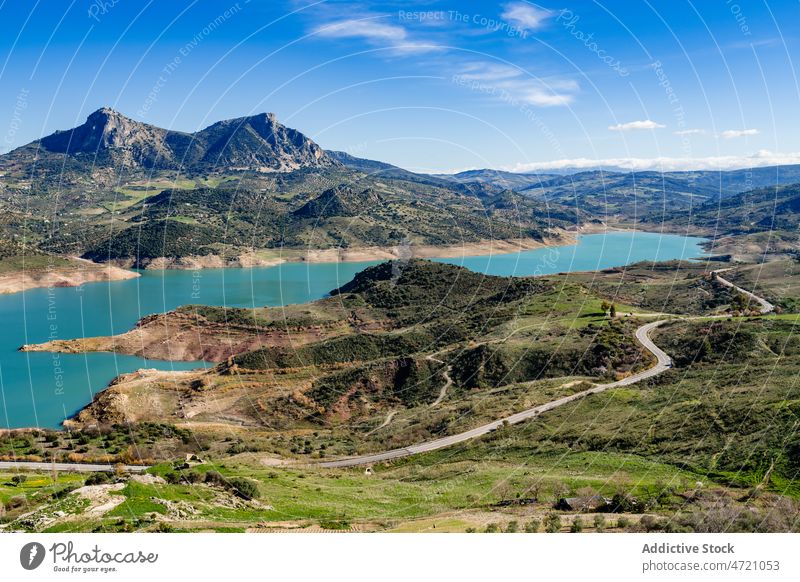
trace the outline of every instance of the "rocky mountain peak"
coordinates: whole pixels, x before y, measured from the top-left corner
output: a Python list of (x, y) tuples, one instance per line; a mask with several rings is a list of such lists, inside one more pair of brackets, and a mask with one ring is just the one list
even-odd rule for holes
[(79, 161), (90, 162), (93, 167), (113, 167), (117, 169), (152, 169), (200, 171), (251, 170), (267, 172), (292, 170), (303, 167), (334, 166), (340, 164), (300, 131), (281, 125), (274, 113), (265, 113), (217, 122), (198, 132), (190, 133), (168, 130), (134, 120), (107, 106), (92, 112), (83, 124), (70, 130), (58, 131), (16, 151), (18, 155), (29, 155), (33, 148), (41, 153), (65, 154)]

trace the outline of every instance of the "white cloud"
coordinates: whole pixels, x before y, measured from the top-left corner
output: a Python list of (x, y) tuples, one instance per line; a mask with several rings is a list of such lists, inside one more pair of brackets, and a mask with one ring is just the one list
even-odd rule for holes
[(674, 171), (705, 170), (720, 171), (778, 165), (800, 164), (800, 152), (790, 153), (778, 153), (767, 150), (761, 150), (749, 156), (720, 156), (700, 158), (677, 158), (667, 157), (645, 158), (616, 158), (598, 159), (582, 158), (564, 159), (545, 162), (520, 163), (513, 166), (500, 168), (505, 170), (517, 172), (561, 170), (566, 168), (587, 169), (602, 167), (615, 167), (632, 170)]
[(607, 128), (612, 131), (624, 131), (647, 130), (657, 129), (666, 127), (666, 126), (655, 122), (651, 120), (642, 120), (638, 121), (634, 121), (610, 126)]
[(691, 135), (695, 135), (706, 134), (705, 130), (701, 129), (684, 129), (686, 130), (681, 130), (673, 132), (674, 135), (682, 136)]
[(534, 6), (525, 2), (512, 2), (504, 5), (504, 10), (501, 16), (503, 19), (515, 25), (524, 30), (535, 30), (541, 27), (546, 19), (552, 16), (552, 12)]
[(521, 75), (521, 71), (515, 67), (507, 65), (494, 63), (476, 62), (472, 62), (465, 66), (460, 76), (465, 79), (492, 82), (496, 82), (518, 77)]
[(514, 106), (522, 104), (544, 107), (568, 105), (573, 102), (580, 88), (579, 84), (573, 80), (551, 79), (538, 79), (513, 66), (486, 62), (471, 62), (454, 79), (459, 83), (477, 92), (486, 94)]
[(443, 49), (437, 43), (409, 39), (408, 31), (403, 26), (377, 21), (377, 15), (366, 18), (358, 18), (335, 21), (319, 25), (313, 29), (313, 33), (320, 37), (334, 39), (363, 39), (373, 44), (386, 45), (392, 48), (395, 53), (419, 53), (439, 50)]
[(563, 106), (571, 104), (574, 100), (574, 95), (554, 92), (548, 88), (538, 87), (530, 87), (522, 90), (521, 99), (529, 104), (543, 107), (556, 106)]
[(406, 31), (403, 27), (379, 22), (377, 22), (373, 19), (349, 19), (321, 25), (314, 29), (314, 33), (320, 36), (330, 38), (363, 38), (381, 40), (399, 41), (405, 39), (407, 35)]
[(742, 130), (727, 130), (722, 132), (721, 136), (726, 139), (732, 139), (740, 137), (755, 135), (760, 133), (758, 129), (746, 129)]

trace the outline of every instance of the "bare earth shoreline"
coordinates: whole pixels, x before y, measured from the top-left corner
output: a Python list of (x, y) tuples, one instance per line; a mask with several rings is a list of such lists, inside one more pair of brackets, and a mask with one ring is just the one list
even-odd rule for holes
[(132, 279), (140, 276), (140, 274), (114, 265), (99, 264), (79, 259), (71, 259), (69, 265), (46, 268), (23, 270), (0, 275), (0, 295), (10, 294), (37, 288), (66, 287), (74, 287), (91, 282), (106, 282), (110, 281)]
[[(326, 263), (422, 258), (452, 258), (509, 254), (533, 249), (571, 245), (576, 243), (578, 235), (631, 231), (638, 229), (611, 227), (603, 223), (587, 223), (574, 230), (558, 230), (541, 241), (527, 238), (470, 242), (454, 245), (424, 245), (319, 249), (285, 249), (256, 251), (232, 257), (223, 257), (218, 255), (190, 256), (176, 259), (163, 257), (152, 260), (145, 266), (146, 270), (170, 269), (185, 270), (197, 270), (219, 268), (237, 268), (270, 267), (289, 262)], [(101, 264), (73, 257), (69, 259), (72, 265), (43, 269), (22, 270), (0, 275), (0, 295), (9, 294), (36, 288), (61, 287), (73, 287), (92, 282), (105, 282), (135, 278), (141, 275), (131, 269), (132, 261), (121, 261)], [(685, 235), (691, 233), (675, 233)]]
[[(144, 267), (149, 270), (166, 269), (196, 270), (214, 268), (241, 268), (274, 266), (287, 262), (325, 263), (420, 258), (453, 258), (484, 255), (505, 254), (546, 247), (574, 244), (577, 239), (573, 232), (562, 232), (557, 235), (540, 241), (532, 239), (492, 240), (453, 245), (439, 246), (432, 245), (322, 249), (295, 249), (254, 252), (227, 259), (216, 255), (183, 257), (179, 259), (157, 258)], [(139, 277), (140, 273), (130, 270), (131, 262), (100, 264), (72, 257), (70, 265), (41, 269), (23, 270), (0, 275), (0, 295), (15, 293), (36, 288), (63, 287), (73, 287), (92, 282), (105, 282)]]

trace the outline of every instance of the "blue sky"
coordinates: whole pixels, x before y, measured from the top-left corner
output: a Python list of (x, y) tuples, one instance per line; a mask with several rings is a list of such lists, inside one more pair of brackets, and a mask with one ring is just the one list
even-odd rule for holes
[(78, 0), (61, 2), (43, 1), (0, 3), (1, 152), (55, 131), (77, 125), (93, 110), (108, 105), (135, 119), (178, 130), (194, 131), (218, 120), (268, 111), (327, 147), (421, 171), (449, 171), (482, 167), (527, 170), (606, 163), (641, 168), (724, 168), (800, 162), (800, 87), (796, 65), (800, 60), (800, 3), (796, 0), (687, 2), (683, 0), (535, 3), (521, 2), (397, 2), (189, 1)]

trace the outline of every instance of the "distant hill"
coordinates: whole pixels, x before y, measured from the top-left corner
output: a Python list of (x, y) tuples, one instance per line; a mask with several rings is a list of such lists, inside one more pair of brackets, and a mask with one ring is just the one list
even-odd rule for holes
[(433, 175), (416, 173), (387, 163), (356, 157), (342, 151), (326, 151), (328, 155), (345, 166), (352, 169), (368, 174), (373, 177), (378, 177), (402, 180), (416, 183), (442, 187), (473, 195), (480, 196), (495, 193), (507, 187), (500, 187), (487, 181), (477, 180), (454, 180), (448, 175)]
[(800, 182), (800, 166), (778, 166), (774, 167), (722, 172), (703, 171), (685, 172), (660, 172), (648, 171), (626, 172), (610, 172), (602, 170), (585, 171), (570, 175), (555, 177), (518, 190), (522, 194), (557, 204), (574, 206), (598, 219), (631, 220), (649, 219), (662, 220), (665, 213), (678, 209), (688, 209), (707, 202), (728, 198), (741, 192), (763, 187)]
[(685, 171), (677, 172), (635, 171), (614, 167), (601, 167), (589, 169), (567, 168), (556, 171), (547, 170), (540, 173), (519, 173), (490, 169), (472, 170), (450, 175), (439, 174), (435, 177), (458, 183), (480, 184), (497, 188), (514, 190), (528, 196), (551, 203), (575, 207), (599, 220), (638, 220), (644, 217), (661, 217), (666, 210), (686, 208), (712, 200), (722, 199), (752, 189), (800, 182), (800, 164), (725, 171)]
[(711, 201), (693, 208), (669, 212), (664, 216), (665, 221), (691, 225), (697, 228), (734, 235), (755, 233), (769, 231), (788, 231), (795, 232), (800, 224), (800, 184), (761, 188), (733, 195), (718, 201)]
[(723, 197), (755, 188), (800, 182), (800, 165), (783, 165), (722, 171), (675, 171), (663, 172), (652, 170), (629, 170), (617, 167), (571, 168), (520, 173), (491, 169), (470, 170), (454, 174), (438, 174), (434, 176), (457, 182), (480, 182), (514, 190), (535, 193), (539, 190), (546, 192), (559, 187), (581, 188), (587, 184), (594, 190), (595, 182), (600, 176), (607, 181), (605, 188), (632, 187), (635, 182), (648, 187), (662, 180), (665, 191), (691, 191), (695, 194), (710, 197)]
[(505, 189), (522, 190), (526, 188), (538, 185), (555, 177), (555, 173), (519, 173), (490, 169), (479, 169), (475, 170), (469, 170), (454, 174), (439, 174), (435, 176), (460, 183), (476, 182), (493, 185)]

